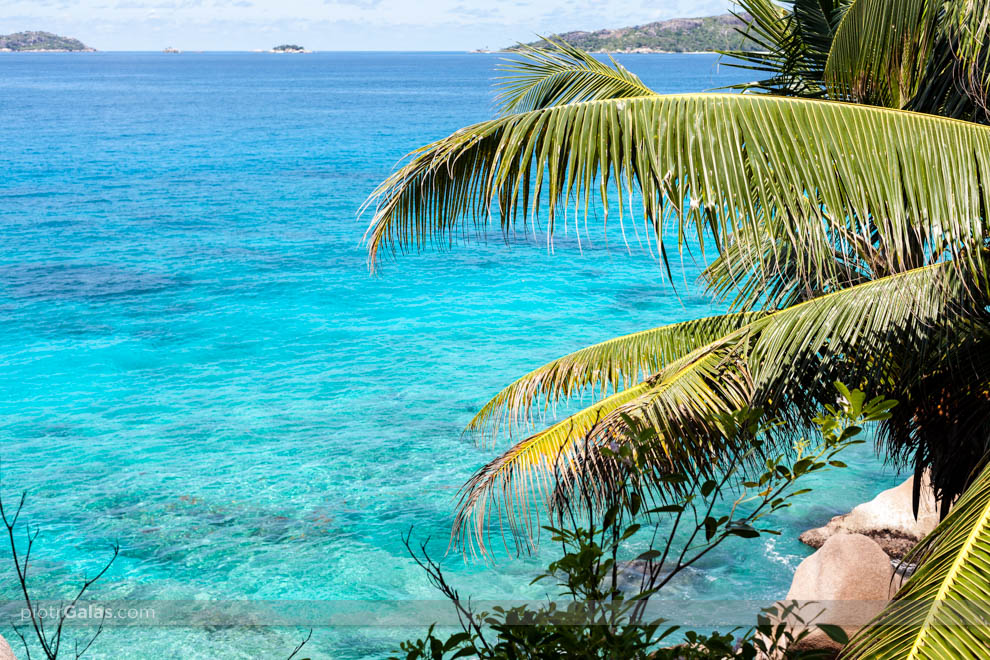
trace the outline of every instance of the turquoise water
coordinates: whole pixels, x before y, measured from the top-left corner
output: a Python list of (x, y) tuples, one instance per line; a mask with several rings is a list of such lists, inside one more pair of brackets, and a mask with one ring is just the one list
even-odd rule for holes
[[(5, 168), (0, 183), (0, 435), (4, 494), (30, 490), (24, 516), (41, 530), (36, 552), (35, 595), (52, 595), (68, 578), (95, 570), (117, 540), (122, 554), (93, 594), (103, 598), (335, 600), (435, 597), (424, 576), (406, 555), (399, 537), (411, 527), (443, 555), (456, 489), (494, 453), (477, 448), (459, 433), (476, 409), (509, 380), (550, 358), (618, 334), (714, 312), (694, 283), (698, 264), (678, 266), (678, 299), (645, 249), (581, 245), (561, 236), (552, 257), (538, 239), (505, 245), (497, 238), (447, 253), (406, 256), (374, 278), (366, 271), (357, 207), (404, 152), (492, 114), (493, 56), (449, 54), (317, 54), (299, 57), (240, 54), (102, 54), (82, 55), (4, 54), (0, 59), (0, 144)], [(673, 590), (672, 598), (775, 598), (786, 592), (792, 570), (808, 552), (795, 536), (897, 481), (863, 450), (860, 459), (779, 520), (781, 538), (728, 544)], [(303, 633), (294, 629), (151, 629), (107, 629), (87, 657), (286, 657)], [(622, 60), (655, 88), (669, 92), (696, 91), (745, 79), (702, 55), (637, 55)], [(529, 582), (545, 559), (500, 557), (494, 569), (451, 556), (444, 562), (455, 585), (480, 598), (539, 596)], [(380, 657), (412, 631), (354, 627), (316, 630), (304, 656), (343, 658)], [(5, 598), (16, 598), (7, 548), (0, 556)]]

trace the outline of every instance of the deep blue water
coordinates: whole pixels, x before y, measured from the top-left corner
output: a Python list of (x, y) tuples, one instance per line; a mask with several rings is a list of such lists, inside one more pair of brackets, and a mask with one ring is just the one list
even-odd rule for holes
[[(446, 253), (406, 256), (370, 277), (360, 239), (367, 221), (355, 217), (360, 203), (406, 151), (491, 115), (495, 56), (451, 54), (316, 54), (296, 57), (247, 54), (103, 54), (2, 54), (0, 61), (0, 396), (0, 434), (4, 495), (30, 490), (24, 517), (40, 528), (34, 582), (39, 597), (97, 567), (117, 539), (122, 555), (93, 593), (104, 598), (333, 600), (434, 597), (425, 577), (406, 555), (399, 537), (411, 527), (443, 555), (456, 489), (494, 452), (477, 448), (459, 433), (475, 411), (506, 382), (553, 357), (611, 336), (714, 312), (694, 282), (697, 264), (678, 266), (678, 299), (646, 250), (558, 240), (553, 257), (540, 241), (474, 243)], [(863, 450), (859, 459), (779, 520), (782, 537), (727, 545), (670, 593), (678, 598), (774, 598), (785, 594), (793, 568), (809, 552), (795, 536), (897, 481)], [(297, 629), (107, 629), (89, 657), (285, 657), (302, 635)], [(623, 62), (661, 92), (697, 91), (746, 79), (703, 55), (623, 56)], [(456, 586), (480, 598), (539, 596), (528, 584), (545, 558), (499, 558), (495, 568), (450, 556), (445, 562)], [(343, 658), (380, 657), (413, 630), (317, 629), (305, 655)], [(8, 549), (0, 557), (4, 598), (16, 598)]]

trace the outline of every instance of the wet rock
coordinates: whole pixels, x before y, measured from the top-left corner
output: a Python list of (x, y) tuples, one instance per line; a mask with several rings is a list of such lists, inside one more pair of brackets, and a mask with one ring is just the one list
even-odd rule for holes
[(850, 513), (834, 517), (825, 526), (809, 530), (800, 535), (800, 540), (814, 548), (821, 548), (826, 540), (836, 534), (861, 534), (872, 538), (892, 558), (899, 559), (938, 524), (938, 510), (926, 472), (922, 485), (918, 516), (915, 520), (912, 505), (913, 476), (895, 488), (881, 492), (874, 499), (856, 506)]
[(0, 635), (0, 660), (16, 660), (16, 657), (9, 643)]
[(836, 533), (828, 538), (819, 550), (801, 562), (797, 569), (783, 604), (796, 603), (795, 616), (788, 617), (790, 634), (797, 636), (805, 630), (811, 631), (788, 650), (813, 650), (837, 654), (842, 646), (816, 627), (815, 623), (840, 625), (850, 638), (884, 607), (900, 583), (895, 574), (889, 558), (877, 542), (861, 534)]

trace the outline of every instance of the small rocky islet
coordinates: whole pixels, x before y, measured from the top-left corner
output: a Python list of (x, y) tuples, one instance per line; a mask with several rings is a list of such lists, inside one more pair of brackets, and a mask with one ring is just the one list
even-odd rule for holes
[(311, 52), (302, 46), (294, 44), (283, 44), (274, 47), (270, 52), (275, 53), (307, 53)]

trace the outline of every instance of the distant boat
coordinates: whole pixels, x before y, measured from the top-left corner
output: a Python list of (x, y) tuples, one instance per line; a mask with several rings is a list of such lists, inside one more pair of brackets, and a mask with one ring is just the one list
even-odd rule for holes
[(164, 53), (170, 53), (177, 54), (183, 52), (180, 50), (172, 47), (168, 47), (163, 50)]

